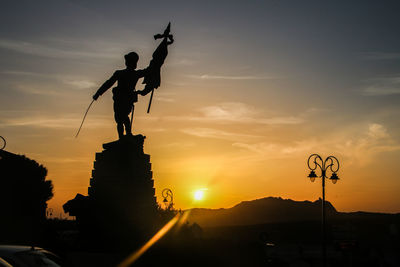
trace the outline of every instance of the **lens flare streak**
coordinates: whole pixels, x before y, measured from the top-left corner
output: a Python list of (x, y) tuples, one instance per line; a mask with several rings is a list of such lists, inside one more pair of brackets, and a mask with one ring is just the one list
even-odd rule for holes
[(126, 258), (125, 260), (118, 265), (118, 267), (126, 267), (130, 266), (136, 261), (152, 246), (159, 240), (179, 221), (181, 217), (184, 219), (188, 217), (186, 216), (185, 215), (186, 211), (183, 215), (179, 213), (173, 218), (156, 233), (150, 240), (139, 249)]

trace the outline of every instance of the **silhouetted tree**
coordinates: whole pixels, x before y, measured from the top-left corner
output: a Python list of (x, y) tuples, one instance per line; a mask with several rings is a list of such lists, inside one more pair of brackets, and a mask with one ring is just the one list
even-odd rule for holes
[(47, 203), (45, 203), (53, 197), (53, 186), (51, 180), (46, 180), (47, 172), (46, 168), (35, 161), (21, 155), (17, 155), (6, 151), (0, 151), (0, 212), (2, 216), (1, 225), (1, 236), (11, 241), (29, 241), (36, 240), (39, 236), (41, 227), (45, 220)]

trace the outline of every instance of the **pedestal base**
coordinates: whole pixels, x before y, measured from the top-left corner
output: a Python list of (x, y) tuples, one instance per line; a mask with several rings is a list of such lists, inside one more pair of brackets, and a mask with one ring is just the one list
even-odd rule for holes
[(96, 155), (95, 161), (87, 197), (81, 195), (77, 200), (78, 196), (64, 205), (64, 210), (77, 218), (78, 223), (83, 224), (82, 231), (91, 232), (91, 235), (98, 235), (105, 240), (119, 240), (124, 241), (145, 238), (154, 232), (155, 223), (157, 214), (157, 204), (155, 195), (154, 182), (152, 175), (150, 159), (150, 155), (144, 153), (143, 146), (145, 137), (141, 135), (127, 136), (120, 140), (104, 144), (103, 145), (104, 150)]

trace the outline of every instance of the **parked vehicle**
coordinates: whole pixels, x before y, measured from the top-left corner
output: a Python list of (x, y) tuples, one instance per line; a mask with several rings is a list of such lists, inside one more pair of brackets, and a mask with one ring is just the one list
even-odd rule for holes
[(29, 246), (9, 245), (0, 245), (0, 258), (4, 260), (5, 262), (2, 266), (0, 261), (0, 266), (28, 267), (61, 267), (61, 262), (60, 258), (53, 253), (38, 247)]
[(3, 259), (0, 257), (0, 267), (12, 267), (12, 265), (11, 265)]

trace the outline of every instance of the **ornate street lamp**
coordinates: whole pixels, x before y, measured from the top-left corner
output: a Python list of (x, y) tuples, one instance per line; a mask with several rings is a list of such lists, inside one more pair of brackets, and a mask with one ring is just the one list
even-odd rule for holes
[[(338, 172), (339, 168), (339, 162), (336, 157), (332, 156), (327, 157), (324, 161), (318, 154), (312, 154), (308, 159), (307, 163), (310, 170), (311, 170), (308, 176), (313, 183), (317, 177), (322, 178), (322, 256), (323, 266), (326, 266), (326, 230), (325, 223), (326, 219), (325, 212), (325, 180), (327, 177), (327, 171), (331, 172), (331, 177), (329, 178), (334, 185), (339, 179), (336, 173)], [(318, 171), (318, 168), (321, 173), (318, 177), (315, 171)]]
[(163, 202), (167, 209), (171, 209), (173, 206), (173, 194), (171, 189), (167, 188), (164, 188), (162, 192)]

